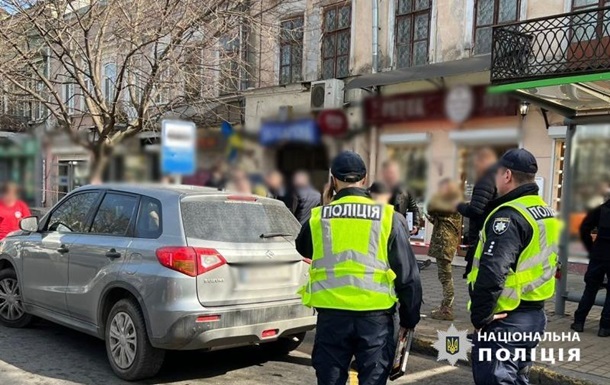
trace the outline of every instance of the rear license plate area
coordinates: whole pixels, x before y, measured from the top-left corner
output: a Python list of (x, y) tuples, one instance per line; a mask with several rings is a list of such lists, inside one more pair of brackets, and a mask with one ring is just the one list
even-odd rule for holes
[(285, 283), (291, 280), (291, 265), (283, 265), (279, 266), (275, 265), (276, 266), (245, 266), (240, 269), (239, 278), (241, 284), (264, 285), (271, 285), (275, 283)]

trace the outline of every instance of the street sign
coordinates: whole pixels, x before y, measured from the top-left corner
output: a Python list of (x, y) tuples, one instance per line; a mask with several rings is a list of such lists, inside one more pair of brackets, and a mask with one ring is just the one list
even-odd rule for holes
[(196, 168), (196, 125), (192, 122), (173, 120), (162, 120), (161, 151), (161, 169), (163, 174), (168, 175), (194, 175)]

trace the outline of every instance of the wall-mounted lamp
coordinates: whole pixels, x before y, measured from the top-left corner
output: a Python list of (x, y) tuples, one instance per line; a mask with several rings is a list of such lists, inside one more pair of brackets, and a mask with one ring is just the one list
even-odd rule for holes
[(526, 101), (522, 101), (519, 107), (519, 111), (522, 118), (523, 119), (525, 118), (529, 111), (529, 109), (530, 103)]

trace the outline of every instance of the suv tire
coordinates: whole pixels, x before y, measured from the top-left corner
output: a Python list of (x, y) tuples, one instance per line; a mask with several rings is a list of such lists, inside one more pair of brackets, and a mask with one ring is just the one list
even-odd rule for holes
[(21, 290), (16, 273), (12, 268), (0, 270), (0, 324), (13, 328), (22, 328), (26, 327), (31, 323), (33, 318), (32, 315), (26, 313), (23, 304)]
[(145, 322), (140, 307), (133, 299), (121, 299), (112, 308), (105, 323), (105, 342), (108, 359), (115, 374), (122, 379), (129, 381), (141, 380), (155, 376), (159, 371), (164, 361), (165, 351), (152, 346), (148, 338)]
[(305, 338), (306, 333), (304, 332), (298, 334), (279, 338), (277, 341), (267, 343), (262, 345), (266, 352), (273, 356), (284, 356), (297, 349), (303, 342)]

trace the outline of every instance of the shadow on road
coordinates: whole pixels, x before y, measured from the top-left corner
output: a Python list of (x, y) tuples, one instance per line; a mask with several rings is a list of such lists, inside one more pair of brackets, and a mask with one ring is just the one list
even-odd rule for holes
[[(72, 383), (109, 385), (129, 383), (117, 379), (109, 366), (103, 341), (87, 335), (44, 321), (38, 321), (29, 329), (10, 329), (0, 326), (0, 378), (14, 377), (28, 384), (30, 380), (16, 372), (22, 371), (46, 378), (74, 382)], [(237, 370), (255, 366), (262, 366), (269, 362), (296, 364), (309, 367), (311, 363), (309, 358), (293, 356), (278, 358), (270, 357), (261, 347), (248, 347), (214, 352), (187, 351), (181, 352), (168, 352), (165, 364), (156, 378), (141, 382), (145, 384), (164, 384), (173, 382), (215, 378)], [(285, 374), (278, 368), (276, 374), (272, 369), (268, 374), (272, 377), (281, 377)], [(3, 363), (15, 366), (17, 370)], [(34, 379), (35, 384), (41, 382)]]

